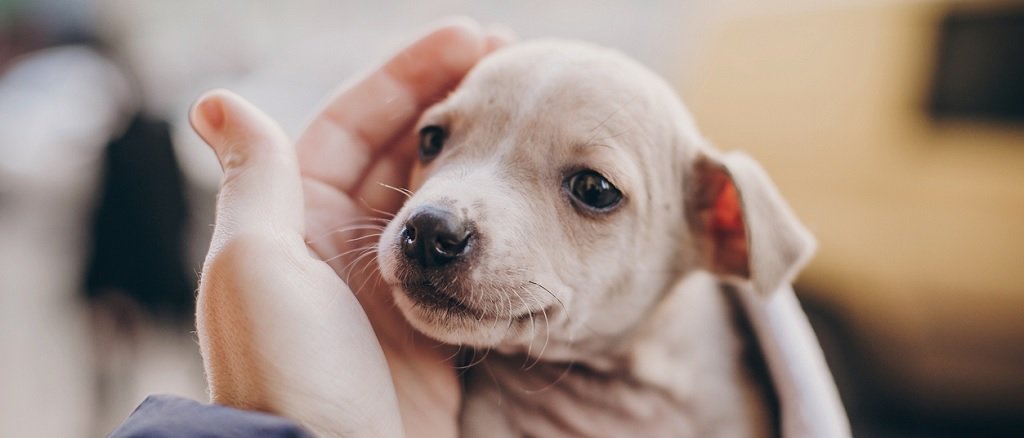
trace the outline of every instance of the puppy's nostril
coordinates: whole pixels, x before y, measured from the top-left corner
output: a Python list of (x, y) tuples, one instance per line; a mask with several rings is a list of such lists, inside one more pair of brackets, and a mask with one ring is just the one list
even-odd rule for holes
[(417, 252), (419, 252), (417, 246), (417, 235), (416, 228), (408, 223), (403, 228), (400, 237), (400, 244), (405, 255), (410, 258), (417, 258)]
[(403, 228), (402, 235), (403, 239), (408, 241), (415, 242), (416, 238), (416, 229), (408, 224)]
[(401, 239), (402, 250), (406, 256), (424, 268), (443, 266), (462, 256), (466, 251), (471, 235), (468, 229), (456, 215), (448, 211), (425, 205), (413, 213), (403, 228)]
[(470, 235), (469, 233), (452, 233), (454, 234), (440, 235), (435, 245), (435, 251), (442, 255), (449, 257), (456, 257), (463, 252), (468, 242)]

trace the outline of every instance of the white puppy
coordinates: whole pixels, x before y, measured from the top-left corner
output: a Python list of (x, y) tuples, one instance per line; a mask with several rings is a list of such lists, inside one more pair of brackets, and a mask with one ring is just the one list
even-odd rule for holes
[(731, 287), (750, 288), (766, 294), (789, 282), (814, 251), (813, 239), (791, 212), (761, 169), (744, 154), (716, 152), (699, 134), (689, 114), (667, 84), (639, 64), (615, 52), (579, 43), (539, 40), (506, 48), (479, 63), (449, 97), (425, 112), (420, 122), (420, 161), (411, 177), (414, 194), (388, 226), (379, 242), (380, 272), (393, 291), (398, 307), (417, 329), (441, 341), (471, 347), (475, 353), (466, 379), (467, 391), (462, 422), (465, 436), (773, 436), (778, 432), (775, 396), (759, 364), (761, 357), (736, 312)]

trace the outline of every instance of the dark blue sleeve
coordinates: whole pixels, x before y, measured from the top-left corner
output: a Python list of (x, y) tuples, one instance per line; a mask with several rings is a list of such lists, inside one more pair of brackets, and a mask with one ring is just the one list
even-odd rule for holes
[(311, 434), (289, 420), (268, 414), (241, 410), (218, 405), (205, 404), (178, 397), (166, 395), (153, 395), (146, 398), (136, 409), (110, 436), (117, 437), (262, 437), (274, 438), (295, 437), (313, 437)]

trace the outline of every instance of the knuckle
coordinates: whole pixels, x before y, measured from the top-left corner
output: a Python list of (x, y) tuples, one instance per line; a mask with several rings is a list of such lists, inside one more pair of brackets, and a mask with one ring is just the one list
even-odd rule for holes
[(221, 157), (221, 164), (225, 171), (236, 169), (241, 169), (246, 167), (251, 154), (248, 148), (237, 146), (227, 148)]
[(239, 287), (249, 282), (261, 271), (260, 267), (263, 263), (264, 257), (281, 250), (279, 244), (269, 232), (253, 230), (235, 234), (221, 241), (216, 236), (204, 265), (200, 282), (200, 292), (227, 287)]
[(296, 166), (294, 157), (287, 151), (283, 151), (278, 148), (265, 145), (250, 145), (243, 148), (239, 147), (233, 148), (221, 157), (221, 162), (224, 174), (222, 185), (237, 184), (238, 180), (244, 179), (246, 175), (254, 173), (261, 174), (258, 178), (263, 178), (269, 175), (276, 174), (279, 169), (289, 169)]
[(227, 238), (218, 237), (216, 232), (206, 259), (200, 278), (199, 292), (227, 288), (256, 288), (265, 287), (266, 283), (283, 272), (302, 271), (308, 267), (304, 257), (307, 250), (302, 236), (294, 232), (270, 227), (254, 227), (246, 229), (233, 231)]

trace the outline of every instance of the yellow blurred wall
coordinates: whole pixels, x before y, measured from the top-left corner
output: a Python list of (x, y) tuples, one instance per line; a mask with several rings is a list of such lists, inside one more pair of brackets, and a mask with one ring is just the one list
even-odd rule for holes
[(922, 363), (893, 365), (912, 375), (923, 367), (954, 379), (951, 390), (973, 385), (999, 385), (1014, 369), (999, 369), (977, 375), (978, 367), (1000, 367), (999, 362), (960, 363), (973, 357), (944, 350), (950, 345), (988, 350), (999, 355), (1008, 342), (1019, 342), (1024, 329), (1024, 138), (1023, 128), (973, 122), (937, 123), (928, 118), (925, 108), (939, 19), (949, 4), (934, 2), (842, 3), (832, 7), (792, 7), (753, 6), (713, 27), (707, 44), (698, 51), (696, 67), (676, 83), (707, 137), (723, 149), (744, 149), (757, 158), (766, 168), (799, 215), (819, 238), (820, 250), (802, 280), (850, 313), (868, 336), (889, 336), (885, 348), (917, 349)]

